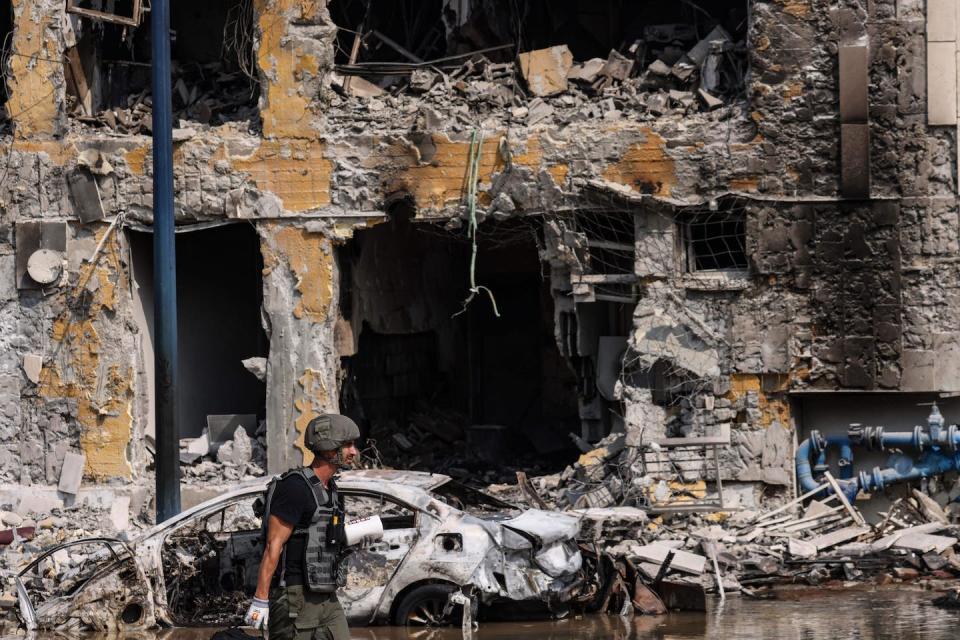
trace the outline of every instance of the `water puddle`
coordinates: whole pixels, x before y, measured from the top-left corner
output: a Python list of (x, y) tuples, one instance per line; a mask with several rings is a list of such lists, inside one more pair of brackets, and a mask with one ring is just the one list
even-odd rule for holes
[[(886, 589), (851, 591), (811, 590), (783, 592), (777, 600), (753, 600), (732, 596), (722, 605), (716, 600), (710, 600), (708, 613), (674, 613), (658, 617), (589, 616), (561, 621), (520, 623), (484, 623), (473, 635), (474, 640), (534, 639), (539, 640), (678, 640), (697, 638), (716, 638), (726, 640), (810, 640), (821, 639), (894, 640), (953, 640), (960, 637), (960, 611), (940, 609), (929, 604), (937, 593), (929, 591)], [(426, 629), (387, 627), (356, 627), (350, 630), (352, 640), (461, 640), (460, 629)], [(211, 628), (163, 629), (154, 633), (125, 634), (124, 638), (143, 640), (208, 640), (214, 632)], [(62, 640), (63, 636), (40, 634), (36, 640)], [(83, 640), (105, 640), (102, 636), (91, 635)]]

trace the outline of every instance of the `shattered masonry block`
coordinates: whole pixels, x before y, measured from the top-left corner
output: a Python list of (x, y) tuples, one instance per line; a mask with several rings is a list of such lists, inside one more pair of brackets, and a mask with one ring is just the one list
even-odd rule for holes
[(567, 76), (573, 65), (573, 56), (566, 44), (553, 47), (519, 54), (520, 70), (532, 94), (539, 96), (548, 96), (558, 94), (567, 90)]
[(81, 485), (85, 464), (85, 455), (71, 452), (67, 452), (64, 458), (58, 485), (58, 488), (61, 492), (73, 495), (77, 495)]

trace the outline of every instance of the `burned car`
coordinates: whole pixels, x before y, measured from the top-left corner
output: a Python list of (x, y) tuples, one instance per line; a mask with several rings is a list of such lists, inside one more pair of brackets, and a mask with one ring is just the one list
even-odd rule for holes
[[(349, 519), (377, 514), (384, 524), (384, 539), (354, 549), (347, 558), (348, 578), (339, 595), (351, 624), (438, 625), (449, 620), (448, 597), (464, 587), (482, 612), (503, 609), (560, 614), (589, 589), (576, 539), (579, 522), (577, 516), (552, 512), (510, 510), (506, 504), (451, 482), (449, 477), (425, 472), (345, 471), (338, 482)], [(45, 550), (20, 573), (17, 583), (20, 613), (28, 628), (128, 631), (162, 625), (239, 624), (255, 585), (262, 552), (260, 516), (267, 480), (260, 480), (203, 503), (149, 529), (130, 542), (109, 538), (84, 539)], [(463, 509), (467, 502), (501, 508), (474, 515)]]

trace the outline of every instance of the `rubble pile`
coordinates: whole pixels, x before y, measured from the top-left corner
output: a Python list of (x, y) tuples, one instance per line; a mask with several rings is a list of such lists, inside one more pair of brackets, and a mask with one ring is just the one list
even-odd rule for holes
[[(644, 516), (642, 511), (628, 508), (586, 509), (581, 535), (586, 548), (600, 550), (609, 557), (630, 560), (649, 585), (665, 578), (689, 585), (700, 585), (708, 591), (740, 592), (749, 597), (774, 597), (773, 587), (786, 584), (814, 586), (846, 586), (868, 582), (879, 586), (920, 580), (945, 581), (960, 579), (960, 525), (952, 524), (946, 512), (928, 495), (913, 489), (910, 495), (896, 500), (878, 524), (868, 524), (858, 510), (840, 493), (799, 498), (773, 510), (706, 514), (678, 513)], [(944, 596), (941, 606), (953, 607), (951, 595)]]
[[(194, 125), (207, 125), (216, 126), (231, 122), (254, 122), (257, 118), (257, 100), (258, 88), (248, 75), (241, 71), (226, 72), (220, 62), (202, 64), (195, 62), (186, 63), (174, 61), (172, 65), (172, 86), (173, 116), (176, 121), (184, 121)], [(151, 91), (148, 87), (126, 97), (125, 104), (102, 110), (96, 113), (84, 113), (83, 105), (73, 96), (71, 111), (76, 121), (84, 125), (106, 130), (117, 134), (152, 135), (152, 100)]]
[(534, 452), (511, 444), (510, 430), (496, 425), (471, 425), (467, 417), (457, 411), (420, 403), (415, 411), (410, 414), (403, 429), (395, 420), (372, 421), (370, 434), (366, 441), (366, 449), (362, 452), (363, 468), (388, 468), (442, 473), (480, 488), (493, 483), (515, 483), (517, 470), (526, 470), (531, 473), (543, 473), (548, 469)]
[(250, 436), (246, 427), (241, 424), (229, 435), (220, 430), (212, 435), (209, 427), (204, 429), (200, 437), (180, 439), (180, 459), (183, 479), (188, 482), (217, 481), (237, 481), (266, 475), (266, 451), (265, 430), (258, 427), (255, 438)]
[(743, 41), (736, 42), (720, 25), (699, 41), (693, 28), (682, 25), (658, 25), (647, 28), (647, 39), (638, 41), (619, 51), (612, 49), (606, 59), (596, 58), (577, 63), (565, 45), (521, 53), (515, 62), (495, 62), (478, 53), (452, 69), (448, 65), (423, 63), (390, 68), (391, 75), (375, 66), (340, 65), (331, 82), (339, 96), (332, 96), (330, 117), (355, 130), (364, 130), (369, 122), (388, 122), (427, 131), (448, 129), (458, 131), (476, 127), (477, 119), (489, 116), (521, 126), (532, 126), (548, 120), (568, 123), (589, 120), (615, 121), (622, 118), (644, 121), (716, 110), (737, 98), (743, 91), (747, 49)]

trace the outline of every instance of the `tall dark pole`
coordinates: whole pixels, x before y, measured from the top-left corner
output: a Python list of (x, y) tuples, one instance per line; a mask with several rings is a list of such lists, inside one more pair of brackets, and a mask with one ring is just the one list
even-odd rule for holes
[(171, 69), (169, 0), (153, 0), (151, 12), (153, 128), (153, 164), (154, 314), (156, 424), (156, 501), (157, 521), (166, 520), (180, 512), (180, 498), (179, 433), (177, 421), (177, 330), (176, 259), (174, 225), (174, 212)]

